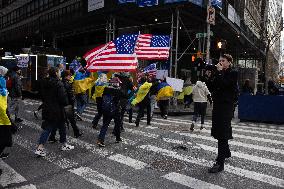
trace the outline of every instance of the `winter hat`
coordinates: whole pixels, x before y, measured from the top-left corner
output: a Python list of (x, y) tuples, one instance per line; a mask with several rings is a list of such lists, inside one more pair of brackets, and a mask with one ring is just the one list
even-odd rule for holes
[(109, 85), (115, 87), (119, 87), (122, 82), (121, 81), (118, 77), (116, 77), (112, 78), (109, 82)]
[(0, 76), (5, 76), (8, 71), (8, 69), (6, 67), (0, 66)]

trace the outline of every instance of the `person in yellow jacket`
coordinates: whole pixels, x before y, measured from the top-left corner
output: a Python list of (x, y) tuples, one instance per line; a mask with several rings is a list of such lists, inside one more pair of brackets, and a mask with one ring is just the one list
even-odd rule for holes
[(96, 100), (97, 110), (98, 111), (94, 118), (92, 122), (92, 127), (95, 129), (97, 129), (97, 126), (99, 121), (103, 114), (102, 111), (102, 101), (103, 103), (102, 97), (104, 90), (107, 85), (108, 79), (107, 80), (107, 75), (103, 73), (101, 73), (95, 83), (95, 92), (92, 98)]
[[(11, 147), (12, 145), (12, 124), (9, 117), (7, 113), (7, 100), (8, 92), (6, 86), (6, 81), (5, 76), (8, 71), (8, 69), (2, 66), (0, 66), (0, 156), (3, 157), (3, 152), (6, 147)], [(0, 176), (2, 173), (2, 169), (0, 169)]]

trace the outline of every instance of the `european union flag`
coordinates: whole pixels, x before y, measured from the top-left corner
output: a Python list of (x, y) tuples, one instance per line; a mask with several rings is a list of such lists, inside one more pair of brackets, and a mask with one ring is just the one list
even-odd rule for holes
[(119, 5), (120, 4), (127, 3), (136, 3), (136, 0), (118, 0)]
[(139, 7), (144, 7), (158, 5), (158, 0), (137, 0), (137, 3)]

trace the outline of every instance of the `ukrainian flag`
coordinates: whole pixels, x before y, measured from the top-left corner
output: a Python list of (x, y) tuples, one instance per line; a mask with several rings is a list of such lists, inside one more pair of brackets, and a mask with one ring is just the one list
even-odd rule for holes
[(83, 93), (87, 91), (88, 89), (92, 88), (94, 84), (95, 78), (92, 74), (88, 73), (85, 73), (77, 72), (74, 77), (73, 83), (74, 93), (77, 94)]
[(6, 81), (4, 77), (2, 76), (0, 76), (0, 125), (11, 125), (10, 119), (8, 117), (6, 112), (7, 108), (7, 98), (8, 94), (6, 86)]
[(102, 97), (104, 90), (108, 83), (107, 84), (108, 80), (107, 75), (105, 73), (101, 73), (95, 83), (96, 87), (95, 85), (95, 91), (92, 97), (92, 99), (96, 100), (96, 97)]
[(132, 101), (131, 104), (134, 106), (141, 102), (143, 100), (150, 90), (151, 86), (152, 88), (152, 83), (145, 82), (144, 84), (140, 86), (135, 97)]
[(161, 100), (165, 98), (173, 97), (173, 89), (168, 83), (164, 82), (163, 82), (159, 84), (157, 88), (158, 92), (157, 96), (156, 97), (157, 101)]

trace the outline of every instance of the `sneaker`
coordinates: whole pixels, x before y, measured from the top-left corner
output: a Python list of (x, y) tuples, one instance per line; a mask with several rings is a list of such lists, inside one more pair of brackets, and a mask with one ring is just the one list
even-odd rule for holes
[(147, 123), (147, 125), (151, 126), (151, 123)]
[(138, 126), (139, 128), (139, 123), (135, 123), (137, 128)]
[(200, 130), (203, 130), (205, 128), (203, 124), (201, 124)]
[(56, 143), (57, 141), (57, 139), (53, 138), (49, 138), (48, 141), (48, 143)]
[(166, 115), (162, 118), (167, 119), (167, 115)]
[(101, 140), (97, 140), (97, 145), (100, 147), (105, 147), (105, 145), (103, 141)]
[(98, 130), (97, 125), (93, 124), (92, 127), (93, 129), (97, 130), (97, 128)]
[(46, 153), (44, 149), (36, 149), (35, 154), (39, 157), (45, 157), (46, 155)]
[(133, 121), (131, 120), (129, 120), (129, 123), (133, 123)]
[(35, 118), (38, 119), (39, 115), (38, 116), (38, 111), (34, 111), (34, 113), (33, 113)]
[(216, 163), (208, 170), (208, 173), (216, 173), (220, 172), (224, 170), (224, 164), (220, 164)]
[(78, 114), (76, 114), (76, 120), (79, 121), (83, 121), (82, 117)]
[(2, 153), (0, 156), (1, 159), (5, 159), (9, 157), (9, 153)]
[(62, 145), (61, 150), (64, 151), (73, 150), (74, 148), (74, 146), (64, 143), (66, 144)]

